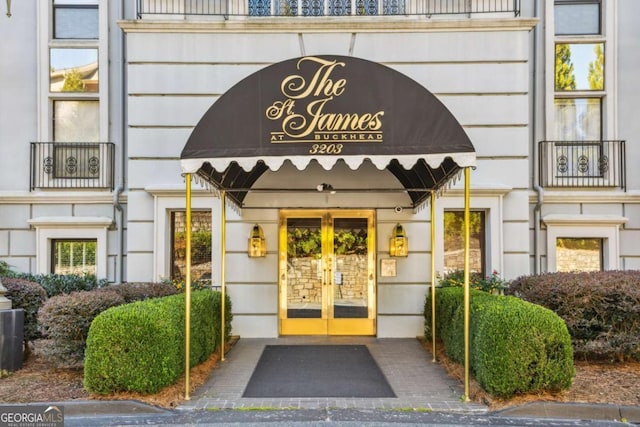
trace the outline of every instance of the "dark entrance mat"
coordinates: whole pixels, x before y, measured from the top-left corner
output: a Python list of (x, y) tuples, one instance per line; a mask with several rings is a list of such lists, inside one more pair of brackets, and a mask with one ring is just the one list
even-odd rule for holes
[(352, 397), (357, 398), (396, 397), (389, 384), (365, 345), (270, 345), (265, 348), (242, 397)]

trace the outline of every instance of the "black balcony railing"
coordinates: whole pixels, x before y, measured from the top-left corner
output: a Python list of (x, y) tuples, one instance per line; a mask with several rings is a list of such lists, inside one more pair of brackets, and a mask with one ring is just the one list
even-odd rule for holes
[(545, 187), (592, 188), (605, 187), (626, 189), (625, 141), (616, 140), (608, 141), (540, 141), (539, 146), (539, 156), (540, 186)]
[(49, 188), (64, 189), (114, 189), (114, 183), (115, 147), (113, 143), (47, 142), (45, 143), (31, 143), (31, 163), (30, 186), (31, 190), (38, 188), (45, 189)]
[(141, 19), (175, 15), (180, 16), (218, 16), (222, 17), (237, 16), (264, 17), (275, 16), (279, 17), (292, 16), (314, 17), (323, 16), (340, 16), (421, 15), (427, 17), (438, 15), (505, 14), (509, 16), (520, 16), (520, 0), (137, 0), (137, 17)]

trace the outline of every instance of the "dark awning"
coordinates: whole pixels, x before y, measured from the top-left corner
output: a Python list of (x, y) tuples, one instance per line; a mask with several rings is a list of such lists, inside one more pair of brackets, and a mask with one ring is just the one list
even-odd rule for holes
[[(340, 56), (315, 56), (290, 59), (267, 67), (249, 76), (235, 85), (211, 106), (194, 129), (181, 154), (181, 165), (183, 173), (195, 173), (218, 189), (227, 190), (232, 198), (241, 205), (247, 191), (267, 169), (278, 170), (285, 161), (290, 161), (301, 171), (312, 161), (317, 161), (325, 170), (329, 170), (341, 159), (355, 171), (367, 158), (380, 169), (388, 169), (406, 189), (438, 190), (463, 167), (475, 166), (475, 150), (464, 130), (447, 108), (432, 94), (417, 82), (388, 67), (359, 58)], [(427, 195), (419, 191), (409, 191), (414, 206), (420, 204)]]

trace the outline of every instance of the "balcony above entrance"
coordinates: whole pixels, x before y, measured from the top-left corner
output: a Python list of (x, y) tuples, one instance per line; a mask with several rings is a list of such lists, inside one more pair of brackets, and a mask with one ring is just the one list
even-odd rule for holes
[(139, 19), (169, 19), (187, 16), (219, 16), (280, 17), (357, 16), (422, 16), (426, 17), (447, 15), (456, 16), (467, 15), (512, 17), (520, 15), (520, 0), (354, 0), (325, 0), (321, 1), (299, 0), (191, 0), (184, 1), (165, 0), (137, 0), (137, 13)]

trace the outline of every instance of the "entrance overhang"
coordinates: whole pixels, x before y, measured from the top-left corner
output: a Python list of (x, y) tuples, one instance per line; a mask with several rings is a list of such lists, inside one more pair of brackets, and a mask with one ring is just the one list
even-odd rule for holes
[(397, 71), (377, 63), (358, 58), (342, 56), (310, 56), (286, 60), (264, 68), (239, 82), (217, 100), (203, 116), (192, 132), (181, 154), (181, 172), (195, 175), (215, 189), (225, 191), (232, 202), (242, 207), (244, 199), (260, 176), (268, 170), (276, 171), (289, 161), (299, 170), (303, 170), (312, 162), (316, 162), (326, 170), (331, 170), (340, 159), (355, 171), (366, 159), (381, 170), (386, 169), (393, 174), (409, 195), (414, 208), (428, 200), (430, 191), (442, 189), (462, 168), (475, 166), (476, 157), (474, 148), (465, 131), (448, 109), (430, 92), (415, 81)]
[[(191, 177), (196, 176), (219, 192), (221, 207), (221, 330), (225, 328), (225, 257), (226, 203), (227, 197), (239, 207), (255, 182), (268, 170), (278, 171), (287, 160), (303, 171), (313, 160), (329, 171), (340, 159), (355, 170), (366, 160), (392, 173), (410, 196), (414, 208), (430, 200), (432, 209), (431, 247), (434, 248), (433, 209), (435, 195), (463, 170), (465, 194), (464, 320), (465, 376), (465, 400), (469, 401), (469, 347), (470, 337), (469, 274), (469, 190), (470, 168), (475, 167), (476, 157), (474, 148), (465, 131), (448, 109), (430, 92), (410, 78), (388, 67), (359, 58), (340, 56), (310, 56), (287, 60), (270, 66), (251, 75), (238, 83), (217, 100), (203, 116), (192, 132), (181, 154), (181, 168), (186, 177), (186, 221), (190, 224), (191, 206)], [(189, 399), (191, 256), (191, 229), (186, 227), (185, 342), (185, 399)], [(431, 284), (432, 310), (435, 314), (435, 270), (432, 253)], [(224, 360), (224, 332), (221, 345), (221, 360)], [(435, 315), (432, 319), (432, 329), (435, 333)], [(286, 189), (291, 183), (284, 182), (282, 188)]]

